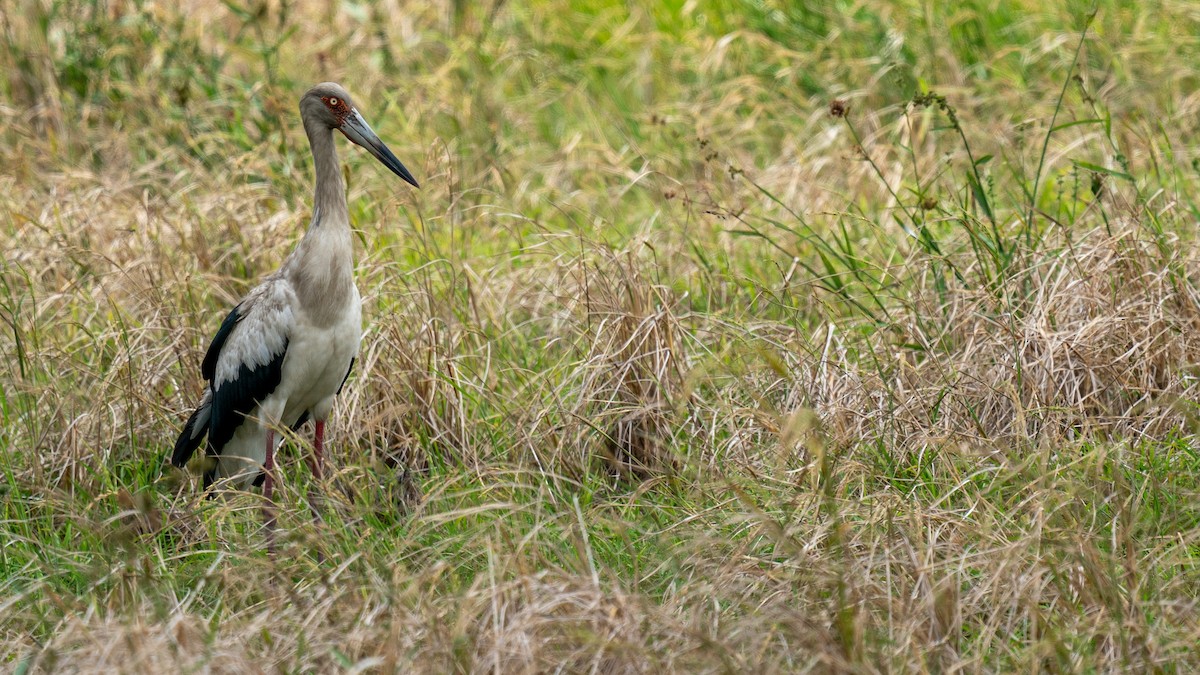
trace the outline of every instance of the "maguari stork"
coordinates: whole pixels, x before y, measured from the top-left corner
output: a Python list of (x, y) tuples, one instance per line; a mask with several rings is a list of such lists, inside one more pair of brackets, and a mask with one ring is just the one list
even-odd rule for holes
[(274, 453), (282, 438), (275, 430), (285, 428), (298, 429), (311, 418), (315, 425), (311, 470), (318, 479), (322, 476), (325, 425), (337, 396), (350, 373), (359, 348), (362, 326), (360, 295), (354, 283), (352, 235), (343, 179), (336, 153), (333, 131), (339, 131), (412, 186), (419, 187), (417, 181), (369, 126), (342, 86), (328, 82), (314, 86), (301, 97), (299, 107), (314, 161), (316, 177), (312, 218), (306, 233), (279, 270), (265, 278), (240, 301), (222, 322), (200, 366), (207, 384), (202, 399), (183, 427), (170, 460), (174, 466), (183, 468), (206, 437), (209, 463), (202, 474), (205, 490), (246, 489), (261, 482), (264, 500), (263, 513), (269, 536), (275, 526), (272, 493), (275, 477)]

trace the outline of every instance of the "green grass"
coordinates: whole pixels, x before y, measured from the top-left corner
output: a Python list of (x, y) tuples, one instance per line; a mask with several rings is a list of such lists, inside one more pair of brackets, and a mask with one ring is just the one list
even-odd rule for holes
[[(191, 2), (186, 13), (165, 4), (20, 0), (0, 17), (0, 350), (0, 663), (9, 671), (697, 672), (1190, 671), (1200, 666), (1200, 452), (1196, 450), (1200, 308), (1196, 243), (1198, 17), (1183, 3), (868, 3), (712, 2), (360, 3)], [(162, 468), (165, 455), (200, 392), (199, 361), (227, 308), (289, 253), (310, 218), (311, 165), (295, 106), (302, 91), (327, 78), (345, 83), (374, 127), (423, 184), (414, 192), (343, 142), (366, 328), (360, 360), (330, 423), (332, 479), (316, 485), (304, 467), (308, 430), (281, 453), (280, 554), (266, 555), (256, 495), (203, 500), (196, 476)], [(324, 495), (321, 523), (311, 522), (306, 495)]]

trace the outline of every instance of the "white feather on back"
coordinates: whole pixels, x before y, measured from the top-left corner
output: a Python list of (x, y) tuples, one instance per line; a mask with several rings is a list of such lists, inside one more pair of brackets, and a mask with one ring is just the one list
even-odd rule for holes
[(297, 301), (289, 285), (279, 276), (273, 275), (249, 293), (239, 308), (240, 318), (223, 347), (217, 362), (213, 386), (218, 389), (225, 383), (236, 379), (243, 365), (252, 370), (267, 365), (285, 350), (296, 323), (293, 307)]

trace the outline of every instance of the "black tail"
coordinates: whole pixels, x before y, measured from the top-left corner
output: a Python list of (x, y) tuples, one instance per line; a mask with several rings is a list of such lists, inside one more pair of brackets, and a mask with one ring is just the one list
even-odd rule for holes
[(206, 392), (200, 404), (189, 418), (175, 444), (171, 462), (175, 467), (182, 468), (186, 465), (196, 450), (203, 442), (208, 431), (211, 409), (211, 392)]

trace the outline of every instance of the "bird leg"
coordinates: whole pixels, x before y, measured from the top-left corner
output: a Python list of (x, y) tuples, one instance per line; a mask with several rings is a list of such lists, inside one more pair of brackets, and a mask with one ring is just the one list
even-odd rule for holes
[[(319, 527), (321, 520), (322, 491), (324, 438), (325, 420), (315, 420), (315, 427), (313, 455), (310, 467), (315, 479), (308, 492), (308, 501), (315, 525)], [(324, 562), (323, 552), (318, 549), (316, 553), (318, 563)]]
[(323, 462), (324, 438), (325, 420), (316, 420), (315, 425), (314, 450), (314, 460), (312, 466), (312, 470), (315, 477), (319, 480), (323, 478)]
[(323, 466), (324, 438), (325, 420), (315, 420), (315, 427), (313, 457), (309, 465), (316, 480), (308, 493), (309, 506), (315, 522), (320, 523), (320, 493), (323, 476)]
[(275, 544), (275, 535), (276, 516), (272, 496), (274, 484), (274, 429), (268, 429), (266, 435), (266, 448), (264, 469), (265, 473), (263, 487), (264, 503), (262, 509), (266, 530), (268, 552), (273, 553)]

